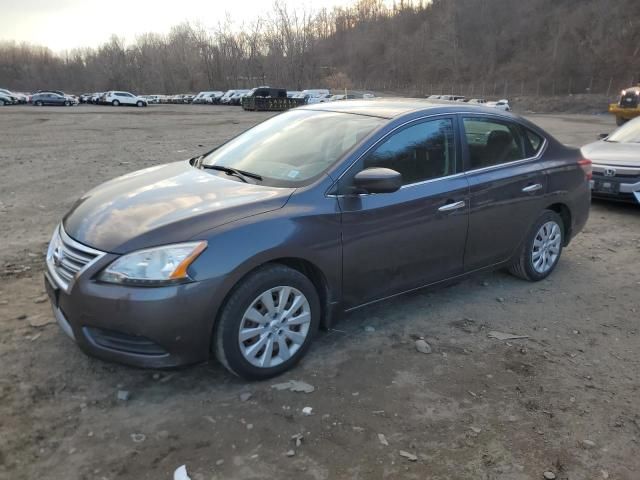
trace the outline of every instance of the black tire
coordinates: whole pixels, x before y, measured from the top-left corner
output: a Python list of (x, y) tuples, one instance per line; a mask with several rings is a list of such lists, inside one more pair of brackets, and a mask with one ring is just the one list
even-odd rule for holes
[(67, 107), (71, 105), (69, 101), (65, 101), (64, 104), (64, 106), (68, 106)]
[(38, 100), (38, 101), (35, 102), (35, 105), (38, 106), (43, 106), (43, 102)]
[(138, 101), (136, 104), (137, 107), (143, 107), (144, 105), (145, 104), (141, 101)]
[(116, 106), (116, 107), (120, 105), (120, 102), (117, 100), (113, 100), (112, 102), (112, 106)]
[[(260, 268), (251, 273), (234, 288), (224, 305), (215, 326), (214, 340), (212, 344), (217, 358), (231, 373), (248, 380), (261, 380), (276, 376), (288, 370), (298, 363), (308, 350), (319, 327), (321, 311), (319, 297), (314, 285), (306, 276), (298, 271), (279, 264), (271, 264)], [(252, 303), (260, 294), (278, 286), (290, 286), (300, 291), (306, 298), (309, 303), (311, 319), (307, 336), (298, 350), (287, 360), (274, 367), (264, 368), (253, 365), (242, 354), (239, 343), (239, 334), (242, 320), (245, 313)]]
[[(556, 267), (560, 259), (565, 239), (565, 232), (566, 228), (562, 219), (557, 213), (549, 210), (544, 210), (534, 223), (513, 262), (509, 269), (510, 273), (522, 279), (533, 282), (542, 280), (550, 275)], [(535, 269), (533, 262), (533, 257), (534, 243), (541, 228), (548, 222), (554, 222), (559, 226), (561, 235), (558, 254), (550, 268), (544, 272), (540, 272)]]
[(623, 117), (616, 116), (616, 125), (618, 126), (622, 126), (625, 122), (626, 124), (626, 119), (622, 118)]

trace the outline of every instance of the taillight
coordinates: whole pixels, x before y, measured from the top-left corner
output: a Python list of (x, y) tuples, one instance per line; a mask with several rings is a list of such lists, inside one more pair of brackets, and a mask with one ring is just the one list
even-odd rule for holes
[(592, 166), (592, 161), (588, 159), (584, 158), (583, 158), (578, 161), (578, 165), (581, 167), (585, 174), (587, 180), (591, 180), (593, 175)]

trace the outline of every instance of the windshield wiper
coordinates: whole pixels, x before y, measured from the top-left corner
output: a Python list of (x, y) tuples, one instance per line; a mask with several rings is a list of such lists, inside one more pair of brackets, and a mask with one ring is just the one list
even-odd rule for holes
[(248, 183), (246, 177), (252, 178), (257, 180), (262, 181), (262, 176), (257, 174), (240, 170), (233, 168), (220, 165), (210, 165), (202, 164), (200, 168), (208, 169), (212, 169), (222, 171), (230, 175), (238, 176), (243, 182)]

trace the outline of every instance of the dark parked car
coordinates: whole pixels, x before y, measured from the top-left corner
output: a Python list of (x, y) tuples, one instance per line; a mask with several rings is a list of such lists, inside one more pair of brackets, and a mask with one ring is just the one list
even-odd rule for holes
[(72, 106), (72, 101), (68, 98), (57, 93), (40, 93), (34, 94), (31, 98), (31, 103), (36, 106), (51, 105), (55, 105)]
[(46, 284), (58, 322), (85, 352), (102, 358), (145, 367), (167, 367), (207, 360), (212, 352), (231, 372), (250, 379), (266, 378), (287, 370), (305, 354), (319, 326), (328, 326), (344, 312), (406, 292), (488, 270), (507, 267), (517, 276), (532, 281), (544, 279), (555, 269), (563, 249), (587, 222), (590, 200), (590, 162), (531, 123), (513, 115), (484, 107), (395, 100), (368, 100), (306, 106), (275, 116), (202, 156), (134, 172), (97, 187), (80, 198), (55, 230), (47, 255)]

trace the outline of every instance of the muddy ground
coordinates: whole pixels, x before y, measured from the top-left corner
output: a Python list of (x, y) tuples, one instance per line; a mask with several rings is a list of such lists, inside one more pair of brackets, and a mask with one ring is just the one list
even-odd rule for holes
[[(349, 314), (333, 331), (321, 333), (306, 359), (293, 371), (267, 383), (247, 383), (231, 376), (217, 362), (171, 371), (144, 371), (88, 358), (57, 328), (45, 298), (42, 282), (42, 254), (54, 226), (80, 193), (108, 179), (144, 167), (192, 156), (267, 116), (223, 107), (189, 106), (156, 106), (145, 109), (81, 106), (73, 108), (6, 107), (0, 110), (0, 223), (0, 465), (0, 479), (171, 479), (174, 470), (185, 463), (192, 480), (289, 478), (310, 479), (541, 479), (547, 470), (561, 479), (640, 479), (639, 329), (640, 295), (640, 207), (594, 202), (588, 226), (566, 251), (554, 275), (533, 285), (499, 272), (467, 280), (453, 287), (408, 295)], [(607, 116), (543, 115), (529, 117), (563, 141), (578, 146), (613, 128), (613, 119)], [(316, 388), (311, 394), (277, 391), (270, 386), (292, 379), (305, 381)], [(527, 340), (501, 341), (487, 337), (491, 330), (527, 335)], [(432, 354), (417, 353), (413, 343), (423, 335), (433, 348)], [(129, 400), (117, 400), (119, 389), (131, 392)], [(399, 454), (401, 450), (417, 456), (415, 462)], [(291, 437), (297, 434), (304, 436), (299, 447)], [(301, 412), (306, 406), (313, 408), (310, 417)]]

